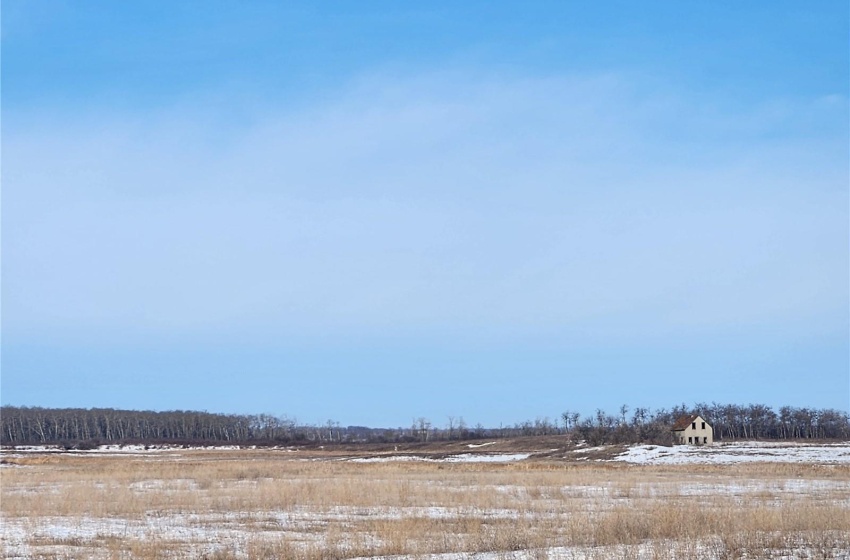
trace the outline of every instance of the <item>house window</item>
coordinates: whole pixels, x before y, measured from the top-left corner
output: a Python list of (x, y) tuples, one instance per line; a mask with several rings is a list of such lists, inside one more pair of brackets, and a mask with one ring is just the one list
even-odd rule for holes
[(688, 441), (689, 445), (691, 443), (693, 443), (693, 437), (688, 437)]
[(703, 439), (703, 443), (706, 443), (707, 445), (707, 437), (704, 437)]
[(692, 425), (692, 429), (696, 430), (697, 429), (696, 426), (696, 422), (693, 422)]
[(705, 422), (703, 422), (702, 421), (701, 426), (704, 431), (706, 429), (706, 425)]

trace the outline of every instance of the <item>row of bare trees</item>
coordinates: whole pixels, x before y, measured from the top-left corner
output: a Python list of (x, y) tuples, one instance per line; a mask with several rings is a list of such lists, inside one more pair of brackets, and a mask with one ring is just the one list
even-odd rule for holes
[(721, 439), (826, 439), (850, 437), (850, 421), (846, 412), (830, 409), (801, 408), (789, 406), (782, 406), (776, 411), (766, 405), (758, 404), (742, 405), (706, 404), (702, 403), (695, 406), (693, 411), (701, 414), (713, 423), (716, 438)]
[(161, 412), (107, 409), (61, 409), (3, 406), (0, 410), (0, 423), (2, 430), (0, 440), (4, 444), (31, 444), (72, 442), (98, 440), (104, 443), (137, 441), (142, 442), (175, 441), (198, 442), (240, 442), (258, 439), (269, 440), (293, 435), (295, 422), (270, 415), (231, 415), (194, 411), (175, 411)]
[(682, 404), (668, 409), (663, 408), (655, 410), (639, 407), (632, 410), (626, 405), (620, 407), (616, 416), (599, 409), (592, 417), (582, 418), (577, 412), (566, 411), (561, 416), (563, 428), (576, 439), (583, 439), (593, 444), (647, 442), (666, 444), (672, 443), (671, 425), (681, 416), (699, 414), (713, 426), (715, 441), (745, 439), (850, 439), (850, 416), (845, 412), (832, 409), (801, 408), (788, 406), (779, 407), (778, 412), (766, 405), (760, 404), (739, 405), (714, 403), (698, 403), (691, 407)]
[(6, 445), (49, 444), (78, 445), (82, 442), (116, 443), (267, 444), (309, 442), (324, 443), (369, 442), (406, 443), (450, 440), (531, 436), (564, 435), (594, 444), (648, 442), (663, 444), (671, 442), (670, 426), (682, 415), (699, 414), (714, 426), (715, 440), (754, 439), (850, 439), (850, 417), (844, 411), (784, 406), (775, 411), (763, 404), (736, 405), (698, 403), (691, 407), (680, 405), (667, 409), (631, 408), (623, 404), (614, 415), (600, 409), (588, 417), (567, 409), (556, 420), (546, 417), (495, 428), (486, 428), (479, 424), (472, 427), (460, 416), (449, 416), (444, 427), (438, 427), (425, 417), (415, 418), (409, 427), (377, 428), (358, 426), (342, 426), (333, 420), (317, 425), (299, 424), (295, 419), (267, 414), (251, 415), (221, 414), (198, 411), (169, 411), (163, 412), (109, 409), (62, 409), (6, 406), (0, 407), (0, 443)]

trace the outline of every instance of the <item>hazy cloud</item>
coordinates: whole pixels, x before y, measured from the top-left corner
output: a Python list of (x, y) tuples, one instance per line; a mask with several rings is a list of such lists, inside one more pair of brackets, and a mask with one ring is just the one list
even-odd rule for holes
[(48, 332), (56, 336), (246, 332), (292, 334), (405, 331), (415, 332), (570, 333), (625, 337), (703, 329), (764, 328), (790, 332), (846, 329), (848, 298), (848, 199), (846, 169), (846, 99), (769, 100), (759, 107), (739, 107), (731, 99), (700, 97), (619, 75), (566, 78), (491, 78), (455, 72), (398, 79), (365, 78), (337, 96), (294, 111), (267, 101), (229, 113), (233, 100), (183, 104), (142, 115), (15, 116), (4, 129), (4, 334), (23, 337)]

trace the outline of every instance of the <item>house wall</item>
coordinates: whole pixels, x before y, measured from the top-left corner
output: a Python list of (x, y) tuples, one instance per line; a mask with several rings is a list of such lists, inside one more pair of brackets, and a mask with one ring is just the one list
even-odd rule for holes
[[(693, 423), (683, 430), (673, 432), (675, 444), (708, 444), (713, 443), (713, 431), (710, 425), (699, 417)], [(696, 428), (692, 427), (695, 422)], [(705, 428), (701, 428), (704, 424)]]

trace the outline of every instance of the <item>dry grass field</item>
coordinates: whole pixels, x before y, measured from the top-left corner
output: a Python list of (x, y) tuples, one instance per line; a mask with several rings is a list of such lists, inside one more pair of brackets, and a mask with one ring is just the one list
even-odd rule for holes
[(250, 558), (326, 559), (372, 557), (463, 559), (540, 558), (850, 558), (850, 468), (847, 464), (759, 463), (684, 465), (638, 465), (615, 462), (566, 460), (541, 453), (522, 460), (523, 455), (481, 455), (481, 462), (389, 457), (365, 462), (352, 461), (352, 453), (249, 449), (233, 450), (171, 450), (128, 453), (4, 453), (2, 476), (2, 553), (4, 558), (80, 559)]

